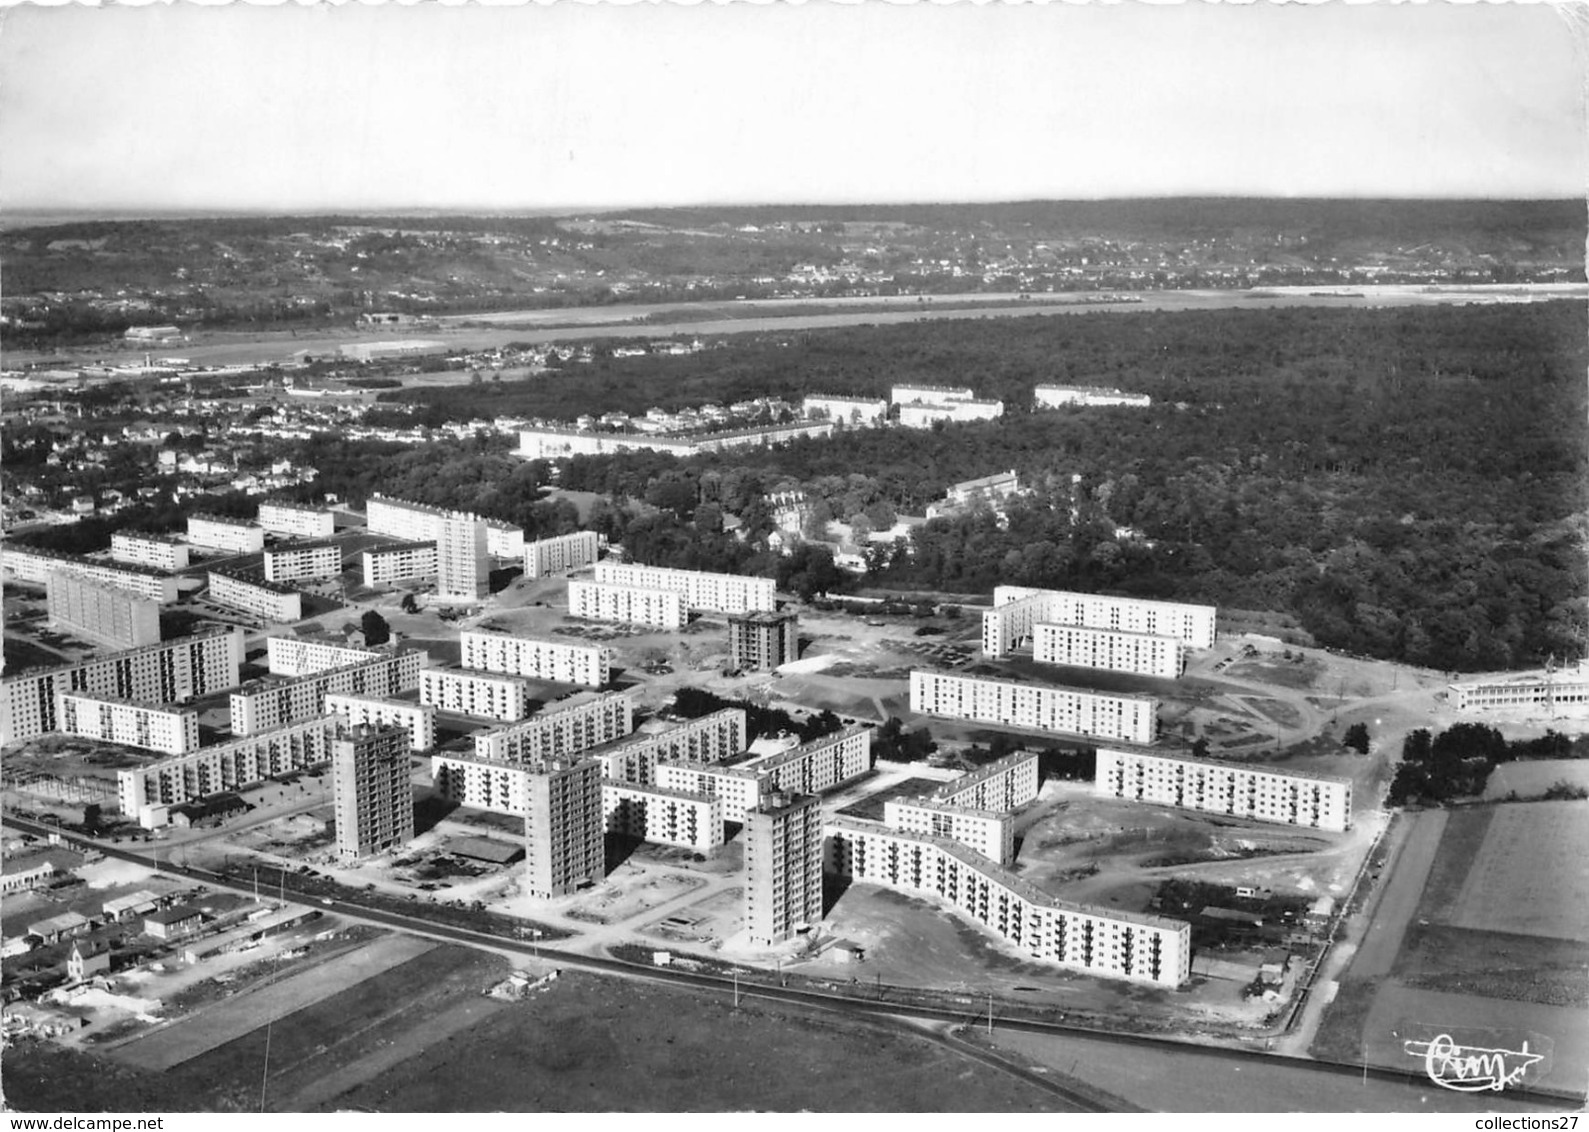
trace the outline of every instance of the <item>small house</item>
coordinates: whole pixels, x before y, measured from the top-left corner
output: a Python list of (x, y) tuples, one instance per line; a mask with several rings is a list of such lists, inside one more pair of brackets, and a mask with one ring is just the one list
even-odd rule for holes
[(111, 959), (109, 942), (102, 940), (78, 939), (73, 942), (67, 961), (68, 974), (73, 982), (83, 982), (97, 973), (109, 972)]
[(199, 909), (190, 905), (180, 905), (145, 916), (143, 933), (159, 940), (173, 940), (197, 931), (203, 923), (203, 916)]

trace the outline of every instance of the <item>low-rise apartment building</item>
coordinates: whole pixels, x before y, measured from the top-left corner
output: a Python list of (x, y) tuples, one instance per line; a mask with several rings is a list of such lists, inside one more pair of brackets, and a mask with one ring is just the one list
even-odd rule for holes
[(117, 699), (174, 705), (237, 686), (244, 656), (243, 633), (238, 629), (217, 628), (187, 637), (110, 654), (79, 663), (29, 671), (0, 679), (0, 746), (58, 730), (56, 700), (58, 692), (80, 692)]
[(386, 654), (372, 650), (336, 645), (327, 642), (289, 637), (272, 636), (266, 639), (268, 671), (273, 675), (295, 677), (366, 662), (380, 658)]
[(524, 578), (531, 579), (565, 573), (595, 564), (599, 554), (599, 540), (595, 531), (577, 531), (569, 534), (530, 541), (524, 545)]
[(305, 579), (316, 580), (336, 577), (342, 570), (342, 549), (338, 544), (330, 542), (287, 544), (264, 550), (263, 555), (264, 577), (267, 582), (278, 583)]
[(1052, 408), (1066, 405), (1089, 406), (1118, 406), (1149, 407), (1152, 398), (1147, 394), (1129, 393), (1114, 388), (1041, 384), (1034, 388), (1034, 401), (1039, 408)]
[(1002, 401), (990, 400), (960, 400), (938, 404), (914, 403), (900, 405), (898, 423), (903, 427), (922, 429), (930, 428), (935, 422), (959, 423), (995, 419), (1003, 415), (1004, 407)]
[(187, 519), (187, 540), (190, 545), (204, 549), (241, 554), (257, 553), (263, 550), (265, 532), (262, 528), (247, 520), (221, 516), (196, 514)]
[(873, 728), (863, 724), (854, 724), (791, 749), (746, 761), (740, 767), (765, 777), (771, 789), (787, 793), (819, 794), (861, 776), (871, 769), (871, 743)]
[(660, 762), (654, 767), (656, 785), (661, 788), (719, 799), (722, 805), (722, 816), (726, 822), (744, 823), (746, 812), (757, 806), (763, 793), (770, 785), (762, 774), (742, 766), (731, 766), (683, 760), (672, 762)]
[(330, 761), (329, 744), (340, 722), (329, 714), (196, 749), (185, 754), (117, 772), (119, 805), (123, 814), (136, 820), (151, 805), (178, 805), (226, 790), (242, 790), (275, 776), (318, 766)]
[(1580, 714), (1589, 706), (1589, 662), (1581, 662), (1575, 666), (1552, 671), (1524, 673), (1459, 682), (1448, 685), (1448, 701), (1455, 710), (1466, 712), (1535, 712), (1551, 714), (1558, 712)]
[(1038, 623), (1033, 628), (1033, 659), (1041, 663), (1128, 672), (1170, 679), (1177, 679), (1184, 669), (1184, 649), (1180, 638), (1122, 630), (1099, 629), (1073, 625)]
[(990, 657), (1001, 657), (1032, 635), (1037, 624), (1057, 624), (1176, 637), (1188, 648), (1211, 648), (1215, 638), (1216, 607), (1210, 606), (1001, 585), (995, 589), (994, 607), (983, 614), (983, 652)]
[(361, 553), (361, 566), (364, 585), (371, 588), (436, 577), (438, 567), (437, 545), (434, 541), (403, 543), (367, 549)]
[(658, 844), (679, 846), (712, 856), (723, 845), (724, 829), (721, 800), (715, 798), (657, 787), (602, 779), (603, 822), (606, 832)]
[(672, 631), (682, 629), (687, 621), (687, 607), (683, 595), (671, 590), (605, 583), (593, 579), (571, 578), (568, 584), (568, 610), (570, 616), (589, 620), (641, 625)]
[(170, 754), (183, 754), (199, 746), (198, 713), (196, 709), (117, 699), (85, 693), (62, 691), (57, 694), (57, 719), (62, 733), (100, 740)]
[(297, 590), (260, 579), (254, 579), (212, 569), (208, 574), (209, 583), (208, 596), (217, 604), (251, 614), (276, 623), (293, 623), (303, 619), (301, 592)]
[(330, 538), (334, 534), (335, 526), (334, 516), (330, 509), (278, 500), (267, 500), (260, 503), (257, 514), (257, 523), (265, 531), (292, 537), (317, 540)]
[(426, 653), (413, 651), (401, 651), (364, 662), (293, 678), (267, 677), (254, 681), (232, 693), (230, 700), (231, 727), (234, 735), (247, 735), (275, 729), (291, 723), (325, 715), (325, 695), (337, 693), (386, 698), (417, 688)]
[(680, 594), (688, 608), (736, 614), (775, 609), (774, 580), (770, 578), (675, 569), (609, 561), (597, 562), (593, 570), (594, 581), (604, 584), (673, 591)]
[(1351, 780), (1243, 764), (1229, 764), (1164, 753), (1101, 747), (1097, 751), (1095, 790), (1102, 796), (1339, 832), (1351, 827)]
[(633, 730), (634, 701), (625, 693), (592, 694), (565, 704), (553, 705), (527, 720), (474, 733), (476, 757), (510, 763), (521, 763), (567, 758), (627, 735)]
[(727, 708), (659, 730), (642, 731), (585, 752), (601, 761), (603, 778), (638, 785), (655, 785), (657, 764), (670, 761), (708, 764), (719, 763), (743, 752), (746, 747), (746, 721), (743, 709)]
[(161, 638), (159, 603), (124, 589), (100, 584), (72, 574), (51, 574), (46, 584), (48, 620), (54, 628), (112, 648), (127, 649), (158, 643)]
[(1039, 755), (1035, 752), (1017, 751), (969, 772), (931, 791), (926, 797), (930, 801), (943, 805), (1004, 812), (1016, 810), (1037, 798), (1040, 785)]
[(362, 726), (381, 727), (401, 726), (409, 733), (411, 749), (416, 752), (430, 751), (435, 745), (437, 709), (433, 706), (396, 699), (340, 693), (328, 693), (324, 700), (324, 710), (340, 719), (347, 728)]
[(963, 676), (948, 673), (914, 670), (910, 676), (911, 711), (951, 719), (965, 719), (1031, 730), (1147, 744), (1156, 736), (1157, 699), (1152, 696), (1103, 693), (1074, 688)]
[(420, 703), (433, 706), (440, 710), (502, 721), (523, 720), (528, 712), (529, 692), (527, 681), (519, 677), (465, 670), (427, 668), (420, 672)]
[(132, 564), (103, 562), (45, 550), (15, 546), (7, 542), (0, 550), (0, 564), (15, 580), (45, 587), (51, 576), (65, 573), (95, 583), (129, 591), (141, 597), (164, 604), (172, 604), (179, 599), (177, 576), (156, 569)]
[(888, 402), (881, 398), (870, 398), (835, 395), (808, 395), (803, 400), (802, 415), (808, 418), (821, 417), (851, 427), (874, 426), (886, 423)]
[(1014, 861), (1014, 814), (952, 806), (919, 798), (915, 799), (888, 799), (884, 805), (883, 824), (890, 828), (935, 836), (966, 847), (1000, 865), (1008, 865)]
[(482, 671), (502, 673), (540, 680), (600, 687), (610, 679), (610, 650), (604, 647), (476, 630), (465, 630), (460, 633), (461, 667)]
[(165, 536), (138, 532), (119, 531), (112, 534), (111, 557), (118, 562), (137, 565), (168, 573), (186, 569), (189, 564), (189, 550), (187, 544)]
[(1175, 988), (1190, 980), (1191, 924), (1166, 918), (1090, 907), (1059, 901), (980, 854), (947, 839), (842, 817), (831, 817), (823, 824), (825, 869), (839, 876), (936, 898), (973, 923), (980, 924), (1032, 958), (1090, 974)]
[(968, 387), (957, 387), (907, 383), (892, 385), (890, 399), (894, 404), (901, 405), (918, 403), (935, 404), (960, 401), (972, 401), (975, 397), (974, 391)]

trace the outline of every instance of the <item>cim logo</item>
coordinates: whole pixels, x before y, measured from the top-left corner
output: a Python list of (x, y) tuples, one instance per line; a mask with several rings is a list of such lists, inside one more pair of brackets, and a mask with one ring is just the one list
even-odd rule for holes
[(1553, 1044), (1551, 1039), (1531, 1032), (1444, 1028), (1419, 1023), (1405, 1023), (1395, 1032), (1399, 1035), (1416, 1034), (1420, 1037), (1403, 1037), (1403, 1052), (1422, 1061), (1429, 1080), (1441, 1087), (1462, 1092), (1500, 1091), (1523, 1084), (1525, 1077), (1535, 1083), (1549, 1072)]

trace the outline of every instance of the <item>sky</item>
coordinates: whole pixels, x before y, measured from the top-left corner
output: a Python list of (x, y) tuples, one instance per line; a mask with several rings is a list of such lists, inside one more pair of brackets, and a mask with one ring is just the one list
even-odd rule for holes
[(558, 4), (515, 7), (416, 5), (5, 7), (0, 23), (0, 210), (590, 209), (673, 204), (1012, 200), (1184, 195), (1469, 197), (1583, 197), (1589, 177), (1585, 21), (1547, 4), (1033, 4), (809, 3)]

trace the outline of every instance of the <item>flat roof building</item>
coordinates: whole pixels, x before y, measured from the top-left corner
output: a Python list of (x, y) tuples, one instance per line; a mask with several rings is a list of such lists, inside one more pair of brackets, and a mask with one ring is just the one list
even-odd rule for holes
[(793, 612), (756, 611), (751, 613), (730, 615), (728, 619), (729, 657), (731, 666), (740, 670), (771, 671), (786, 663), (798, 659), (798, 616)]
[(296, 677), (380, 659), (387, 654), (373, 650), (336, 645), (327, 642), (284, 636), (267, 637), (267, 663), (269, 672), (273, 675)]
[(414, 811), (410, 761), (410, 737), (403, 727), (355, 727), (331, 742), (333, 799), (338, 855), (343, 862), (350, 862), (404, 845), (414, 837)]
[(963, 719), (1039, 731), (1142, 743), (1151, 743), (1157, 732), (1157, 699), (1149, 696), (1103, 693), (1074, 688), (972, 677), (916, 669), (910, 674), (911, 711), (952, 719)]
[(625, 693), (594, 694), (567, 704), (552, 705), (530, 719), (474, 733), (475, 755), (480, 758), (509, 763), (543, 762), (571, 756), (627, 735), (633, 730), (633, 700)]
[(138, 565), (165, 572), (173, 572), (187, 568), (189, 564), (189, 552), (186, 544), (164, 536), (132, 531), (119, 531), (112, 534), (111, 549), (112, 559), (118, 562)]
[(588, 620), (640, 625), (673, 631), (684, 628), (688, 617), (684, 595), (673, 590), (607, 583), (592, 579), (575, 577), (568, 580), (568, 615)]
[(462, 670), (427, 668), (420, 672), (420, 703), (433, 706), (440, 710), (477, 717), (511, 722), (524, 719), (528, 713), (529, 695), (528, 684), (523, 678), (499, 674)]
[(208, 593), (211, 600), (219, 605), (245, 612), (275, 623), (294, 623), (303, 619), (301, 592), (289, 587), (220, 570), (210, 570)]
[(180, 805), (225, 791), (242, 790), (276, 776), (324, 764), (330, 760), (329, 743), (339, 723), (338, 719), (324, 715), (264, 731), (237, 737), (134, 768), (117, 771), (118, 800), (121, 812), (128, 818), (141, 821), (148, 807)]
[(240, 554), (258, 553), (263, 550), (264, 529), (247, 520), (215, 515), (194, 514), (187, 519), (187, 541), (191, 546)]
[(736, 614), (775, 609), (774, 580), (770, 578), (674, 569), (616, 562), (609, 559), (597, 563), (593, 569), (594, 581), (604, 584), (668, 590), (681, 594), (687, 608)]
[(343, 727), (369, 726), (374, 727), (400, 726), (408, 731), (412, 750), (416, 752), (429, 751), (435, 746), (437, 709), (433, 706), (413, 703), (405, 700), (329, 692), (324, 698), (324, 710), (344, 721)]
[(1089, 628), (1084, 626), (1039, 623), (1032, 627), (1033, 659), (1040, 663), (1136, 673), (1167, 679), (1177, 679), (1184, 669), (1184, 647), (1180, 638), (1122, 630)]
[(17, 546), (7, 542), (0, 549), (0, 563), (16, 580), (44, 587), (52, 575), (66, 573), (94, 583), (126, 590), (162, 604), (171, 604), (179, 600), (178, 580), (175, 575), (141, 565), (103, 562), (35, 548)]
[(819, 923), (822, 917), (823, 828), (819, 798), (811, 795), (776, 792), (765, 795), (744, 817), (745, 899), (746, 930), (753, 945), (769, 946), (791, 939), (800, 928)]
[(490, 567), (486, 525), (479, 519), (449, 516), (438, 520), (436, 545), (437, 559), (437, 601), (480, 602), (489, 595), (489, 577)]
[(807, 395), (802, 402), (802, 415), (808, 418), (822, 417), (837, 423), (852, 427), (881, 425), (887, 420), (888, 401), (882, 398), (871, 398), (837, 395)]
[(199, 747), (198, 713), (196, 709), (136, 702), (61, 690), (58, 694), (57, 716), (62, 733), (171, 754), (182, 754)]
[(371, 660), (292, 678), (268, 677), (253, 681), (231, 694), (230, 701), (231, 728), (234, 735), (247, 735), (275, 729), (290, 723), (325, 715), (324, 701), (327, 694), (342, 693), (386, 698), (417, 688), (426, 654), (413, 651), (400, 651)]
[(990, 657), (1001, 657), (1032, 635), (1037, 624), (1059, 624), (1176, 637), (1188, 648), (1211, 648), (1215, 638), (1216, 607), (1210, 606), (1001, 585), (995, 589), (994, 607), (983, 614), (983, 652)]
[(1089, 406), (1119, 406), (1148, 407), (1151, 403), (1151, 398), (1148, 394), (1128, 393), (1115, 388), (1040, 384), (1034, 388), (1034, 398), (1038, 408), (1052, 408), (1066, 405)]
[(465, 630), (460, 633), (461, 664), (464, 668), (515, 675), (533, 679), (600, 687), (610, 680), (610, 650), (604, 647), (478, 630)]
[(585, 883), (599, 883), (605, 876), (605, 830), (600, 763), (588, 758), (536, 761), (527, 765), (526, 862), (526, 889), (532, 897), (547, 898), (569, 894)]
[(599, 540), (595, 531), (577, 531), (569, 534), (526, 542), (524, 548), (524, 578), (531, 579), (565, 573), (594, 564), (598, 560)]
[(48, 619), (54, 628), (113, 648), (128, 649), (157, 643), (161, 640), (160, 603), (124, 589), (99, 584), (71, 573), (51, 574), (46, 584)]
[(368, 549), (361, 553), (363, 584), (371, 588), (392, 584), (435, 577), (438, 569), (437, 549), (435, 541), (413, 542)]
[(1339, 832), (1351, 827), (1351, 780), (1252, 765), (1221, 763), (1174, 754), (1098, 747), (1094, 790), (1102, 796)]
[(707, 855), (715, 854), (723, 845), (724, 831), (721, 802), (715, 798), (657, 787), (603, 779), (602, 786), (604, 828), (607, 833), (657, 844), (680, 846)]
[(335, 524), (334, 515), (330, 509), (280, 500), (267, 500), (260, 503), (256, 520), (259, 526), (268, 532), (299, 538), (318, 540), (330, 538), (334, 534)]
[(317, 580), (337, 577), (342, 571), (342, 551), (339, 545), (329, 542), (286, 544), (264, 550), (263, 555), (264, 578), (267, 582), (278, 583), (301, 580)]
[(1004, 407), (1002, 401), (958, 400), (939, 404), (913, 403), (900, 405), (898, 422), (902, 427), (923, 429), (930, 428), (935, 422), (958, 423), (995, 419), (1003, 415)]
[(746, 719), (744, 709), (728, 708), (658, 730), (638, 732), (621, 739), (590, 749), (587, 753), (601, 761), (604, 779), (640, 785), (655, 785), (658, 763), (672, 761), (718, 763), (732, 758), (746, 749)]

